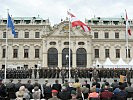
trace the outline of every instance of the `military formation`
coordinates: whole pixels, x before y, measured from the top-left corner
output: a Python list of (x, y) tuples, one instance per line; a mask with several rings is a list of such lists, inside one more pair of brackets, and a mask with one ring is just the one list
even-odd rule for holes
[[(61, 69), (59, 68), (47, 68), (35, 69), (37, 68), (33, 69), (18, 69), (20, 70), (14, 69), (7, 69), (6, 73), (6, 77), (9, 79), (19, 79), (32, 78), (36, 78), (34, 79), (39, 78), (62, 78), (64, 79), (69, 77), (69, 69), (66, 67)], [(71, 78), (89, 78), (91, 82), (92, 77), (95, 78), (99, 78), (101, 81), (101, 78), (119, 78), (120, 75), (122, 75), (126, 76), (130, 78), (133, 78), (133, 71), (132, 69), (128, 70), (130, 69), (110, 69), (100, 68), (102, 69), (98, 68), (99, 69), (93, 68), (71, 68), (70, 72)], [(4, 71), (2, 68), (0, 71), (0, 78), (4, 78)]]

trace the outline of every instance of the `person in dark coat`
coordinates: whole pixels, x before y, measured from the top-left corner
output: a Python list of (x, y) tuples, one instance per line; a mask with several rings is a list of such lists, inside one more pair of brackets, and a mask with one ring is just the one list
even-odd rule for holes
[(52, 94), (50, 93), (52, 93), (52, 89), (50, 83), (47, 83), (45, 87), (44, 88), (44, 98), (47, 100), (47, 99), (52, 98)]
[(9, 83), (6, 85), (8, 94), (8, 98), (11, 99), (15, 99), (16, 98), (15, 91), (16, 93), (15, 88), (15, 83), (14, 85), (12, 78)]
[(22, 86), (21, 80), (18, 80), (18, 83), (15, 84), (15, 90), (16, 92), (19, 91), (20, 86)]
[(25, 86), (28, 90), (31, 94), (32, 93), (33, 85), (31, 84), (31, 80), (28, 80), (26, 85), (25, 83)]
[(59, 84), (58, 80), (55, 80), (55, 84), (53, 84), (52, 89), (56, 90), (60, 92), (61, 92), (61, 87), (62, 89), (61, 84)]
[(0, 79), (0, 100), (6, 100), (7, 95), (6, 86), (2, 83), (2, 79)]
[(63, 85), (62, 90), (63, 91), (59, 92), (58, 97), (62, 100), (67, 100), (71, 99), (71, 95), (70, 92), (68, 92), (66, 87), (64, 86)]

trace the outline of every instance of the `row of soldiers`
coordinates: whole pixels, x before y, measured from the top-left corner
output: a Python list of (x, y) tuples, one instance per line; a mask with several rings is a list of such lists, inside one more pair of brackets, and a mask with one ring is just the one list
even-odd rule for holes
[[(68, 78), (69, 76), (69, 69), (67, 68), (61, 68), (63, 69), (57, 68), (44, 68), (38, 69), (34, 68), (36, 69), (23, 69), (19, 70), (13, 69), (7, 69), (6, 73), (6, 77), (9, 78), (23, 79), (26, 78), (61, 78), (63, 77)], [(93, 76), (93, 74), (98, 74), (96, 75), (100, 78), (115, 78), (113, 77), (117, 78), (121, 75), (127, 76), (126, 75), (129, 74), (128, 77), (129, 75), (132, 79), (133, 77), (133, 71), (132, 69), (128, 70), (130, 69), (107, 69), (103, 68), (99, 69), (95, 69), (97, 70), (94, 72), (94, 68), (71, 68), (70, 71), (71, 78), (90, 78), (90, 81)], [(0, 78), (4, 78), (4, 73), (5, 73), (3, 69), (1, 69), (0, 72)]]

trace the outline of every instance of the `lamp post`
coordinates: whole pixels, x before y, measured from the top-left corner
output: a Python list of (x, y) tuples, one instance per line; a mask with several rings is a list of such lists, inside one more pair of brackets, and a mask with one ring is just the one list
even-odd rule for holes
[(68, 63), (68, 59), (69, 57), (67, 53), (65, 57), (66, 57), (66, 63), (67, 61), (66, 66), (67, 68)]

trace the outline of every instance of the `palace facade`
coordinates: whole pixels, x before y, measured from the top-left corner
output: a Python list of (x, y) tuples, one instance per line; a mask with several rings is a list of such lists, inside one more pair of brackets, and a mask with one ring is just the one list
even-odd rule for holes
[[(128, 37), (128, 59), (127, 61), (126, 48), (126, 42), (125, 35), (126, 37), (125, 30), (126, 32), (125, 24), (125, 20), (122, 18), (101, 18), (99, 17), (88, 20), (86, 18), (85, 22), (87, 25), (91, 27), (91, 32), (84, 32), (80, 27), (70, 28), (71, 41), (69, 44), (69, 22), (67, 18), (63, 21), (60, 22), (60, 23), (53, 26), (50, 25), (49, 19), (45, 19), (45, 20), (39, 17), (17, 17), (13, 18), (15, 25), (16, 36), (13, 36), (10, 29), (6, 30), (6, 23), (7, 23), (6, 19), (0, 19), (0, 68), (4, 68), (5, 67), (6, 45), (6, 36), (8, 39), (7, 60), (7, 64), (9, 68), (14, 66), (17, 68), (22, 67), (26, 68), (45, 67), (57, 67), (61, 68), (64, 67), (68, 67), (69, 63), (69, 45), (70, 43), (71, 59), (71, 67), (80, 67), (84, 68), (87, 67), (87, 68), (91, 67), (95, 65), (97, 58), (101, 64), (102, 63), (106, 60), (106, 58), (110, 58), (113, 63), (116, 63), (121, 57), (125, 62), (129, 62), (132, 59), (133, 55), (133, 35), (129, 36)], [(131, 19), (129, 22), (132, 31), (133, 25), (132, 27), (133, 23)]]

